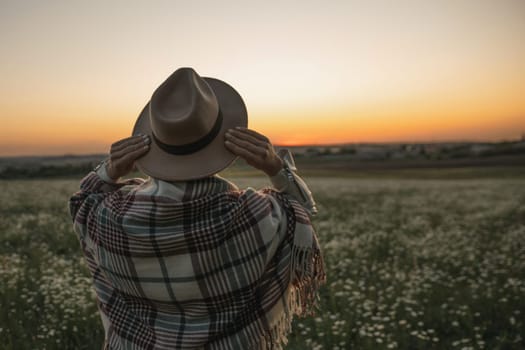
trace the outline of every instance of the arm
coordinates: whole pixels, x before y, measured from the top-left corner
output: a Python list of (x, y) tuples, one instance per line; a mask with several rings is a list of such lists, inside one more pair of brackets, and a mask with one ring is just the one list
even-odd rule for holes
[(69, 203), (70, 211), (72, 217), (75, 225), (81, 235), (85, 234), (85, 229), (89, 224), (89, 220), (92, 216), (93, 211), (101, 204), (108, 194), (113, 192), (125, 185), (136, 183), (135, 179), (126, 182), (116, 183), (119, 178), (129, 173), (133, 168), (135, 160), (146, 153), (149, 149), (149, 139), (139, 136), (134, 136), (119, 141), (113, 144), (110, 151), (110, 157), (94, 171), (89, 173), (81, 182), (79, 191), (72, 196)]
[(317, 214), (317, 209), (312, 195), (306, 184), (296, 173), (295, 164), (289, 150), (282, 150), (279, 156), (275, 151), (269, 139), (253, 130), (242, 128), (235, 129), (230, 129), (226, 134), (226, 138), (225, 145), (230, 151), (246, 160), (248, 164), (266, 173), (269, 177), (274, 187), (281, 192), (289, 194), (301, 204), (311, 216)]
[(284, 165), (282, 169), (275, 175), (269, 178), (271, 181), (274, 187), (281, 192), (289, 194), (297, 200), (306, 210), (310, 216), (310, 217), (316, 215), (318, 211), (315, 201), (311, 192), (304, 180), (296, 173), (297, 169), (291, 152), (287, 149), (281, 149), (279, 152), (279, 156), (283, 159)]

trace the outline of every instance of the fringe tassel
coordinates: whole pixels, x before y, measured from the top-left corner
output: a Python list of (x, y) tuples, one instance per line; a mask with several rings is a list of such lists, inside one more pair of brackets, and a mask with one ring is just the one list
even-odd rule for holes
[(326, 277), (323, 258), (319, 246), (315, 232), (311, 232), (313, 241), (311, 246), (297, 246), (293, 240), (295, 235), (296, 225), (296, 220), (294, 207), (298, 207), (298, 211), (305, 211), (299, 204), (293, 206), (284, 194), (269, 188), (262, 191), (270, 193), (278, 197), (285, 206), (288, 216), (293, 219), (289, 224), (288, 228), (292, 235), (291, 246), (290, 276), (291, 281), (286, 300), (285, 310), (279, 318), (264, 335), (254, 341), (249, 347), (250, 349), (265, 350), (281, 350), (283, 346), (288, 343), (288, 334), (290, 333), (294, 314), (303, 317), (313, 315), (318, 308), (318, 303), (319, 299), (318, 292), (319, 287), (326, 281)]
[(324, 262), (316, 241), (315, 246), (306, 248), (296, 246), (292, 244), (292, 260), (291, 264), (292, 282), (292, 295), (289, 301), (296, 304), (290, 310), (295, 314), (302, 317), (306, 316), (313, 315), (317, 308), (319, 299), (317, 291), (321, 285), (325, 282), (326, 278), (324, 267)]
[(318, 308), (319, 297), (317, 292), (320, 286), (325, 282), (326, 278), (324, 267), (324, 262), (319, 248), (316, 241), (313, 247), (298, 247), (292, 244), (291, 261), (291, 284), (286, 302), (286, 307), (282, 315), (265, 335), (255, 342), (252, 347), (261, 350), (279, 350), (288, 343), (288, 335), (291, 331), (291, 327), (294, 314), (302, 317), (313, 315)]

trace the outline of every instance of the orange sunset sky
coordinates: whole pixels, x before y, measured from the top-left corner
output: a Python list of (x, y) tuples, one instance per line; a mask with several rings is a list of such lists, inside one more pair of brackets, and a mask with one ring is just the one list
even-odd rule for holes
[(245, 99), (249, 113), (249, 125), (270, 137), (277, 144), (315, 144), (353, 142), (403, 142), (469, 140), (516, 140), (525, 132), (525, 0), (467, 0), (267, 1), (36, 1), (0, 0), (0, 156), (98, 153), (107, 151), (111, 143), (130, 134), (136, 118), (156, 87), (179, 66), (193, 66), (201, 75), (219, 78), (233, 85)]

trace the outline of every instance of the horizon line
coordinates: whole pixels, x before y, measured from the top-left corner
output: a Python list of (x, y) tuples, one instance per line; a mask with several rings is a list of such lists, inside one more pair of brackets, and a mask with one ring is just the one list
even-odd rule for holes
[[(414, 145), (435, 144), (494, 144), (518, 142), (525, 142), (525, 135), (520, 138), (512, 139), (502, 139), (497, 141), (491, 140), (482, 141), (480, 140), (452, 140), (430, 141), (390, 141), (380, 142), (374, 141), (352, 142), (326, 143), (320, 143), (316, 144), (314, 143), (289, 145), (283, 144), (273, 144), (274, 147), (283, 148), (324, 147), (337, 147), (351, 145), (393, 145), (410, 144)], [(47, 158), (70, 157), (82, 157), (106, 155), (108, 153), (98, 152), (92, 153), (70, 153), (36, 154), (3, 155), (0, 155), (0, 159), (4, 158)]]

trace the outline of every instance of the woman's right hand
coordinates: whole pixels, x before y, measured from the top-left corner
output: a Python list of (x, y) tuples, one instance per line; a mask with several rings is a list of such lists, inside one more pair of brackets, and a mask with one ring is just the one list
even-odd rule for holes
[(126, 175), (132, 171), (135, 161), (149, 151), (150, 139), (148, 135), (137, 135), (135, 136), (127, 137), (112, 144), (110, 151), (109, 161), (106, 164), (106, 170), (107, 174), (111, 179), (116, 180), (121, 177)]

